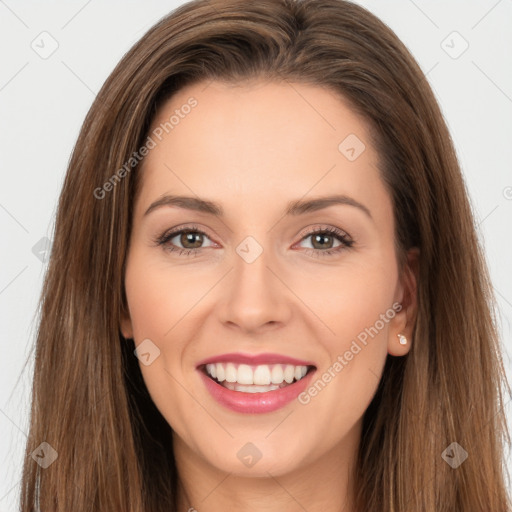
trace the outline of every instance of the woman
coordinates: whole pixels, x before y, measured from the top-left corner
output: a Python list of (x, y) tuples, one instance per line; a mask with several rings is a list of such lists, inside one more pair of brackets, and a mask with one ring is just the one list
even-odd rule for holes
[(37, 346), (31, 426), (23, 481), (22, 510), (218, 511), (235, 506), (241, 510), (380, 511), (510, 511), (501, 453), (506, 430), (502, 406), (505, 380), (493, 316), (491, 287), (453, 145), (434, 96), (415, 61), (390, 29), (361, 7), (339, 0), (263, 1), (252, 4), (239, 0), (198, 1), (182, 6), (150, 30), (121, 61), (103, 87), (87, 117), (72, 156), (60, 200), (53, 250), (42, 296), (42, 313)]

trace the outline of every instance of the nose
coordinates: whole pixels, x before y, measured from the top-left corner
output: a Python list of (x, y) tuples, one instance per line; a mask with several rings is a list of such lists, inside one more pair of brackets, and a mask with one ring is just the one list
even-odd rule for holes
[(245, 256), (243, 252), (235, 252), (233, 260), (233, 268), (227, 277), (223, 288), (221, 302), (217, 304), (217, 310), (223, 323), (231, 327), (235, 327), (246, 333), (253, 333), (277, 328), (287, 323), (292, 315), (293, 294), (287, 286), (282, 272), (276, 259), (271, 257), (270, 251), (264, 250), (253, 261)]

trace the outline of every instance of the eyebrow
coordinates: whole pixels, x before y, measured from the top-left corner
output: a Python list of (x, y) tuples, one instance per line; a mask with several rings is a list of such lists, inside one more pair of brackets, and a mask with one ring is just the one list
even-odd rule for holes
[[(330, 196), (320, 197), (307, 200), (297, 200), (289, 202), (284, 212), (284, 215), (296, 216), (324, 209), (334, 205), (346, 205), (355, 207), (362, 211), (372, 220), (372, 216), (370, 210), (364, 205), (349, 196), (343, 195), (332, 195)], [(224, 217), (224, 209), (218, 204), (211, 201), (189, 196), (164, 195), (150, 205), (144, 214), (145, 216), (158, 208), (165, 206), (174, 206), (220, 217)]]

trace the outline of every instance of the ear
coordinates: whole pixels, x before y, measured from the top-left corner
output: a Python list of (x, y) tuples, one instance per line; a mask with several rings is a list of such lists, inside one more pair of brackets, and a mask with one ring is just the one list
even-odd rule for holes
[(120, 330), (122, 334), (125, 339), (133, 339), (133, 328), (130, 315), (128, 311), (123, 306), (120, 318)]
[[(412, 344), (412, 336), (417, 314), (417, 285), (419, 277), (419, 263), (420, 253), (418, 248), (413, 248), (408, 250), (406, 260), (400, 274), (397, 290), (395, 297), (395, 302), (401, 304), (401, 308), (390, 322), (388, 345), (388, 354), (395, 356), (405, 356), (409, 351)], [(407, 344), (401, 344), (399, 335), (403, 335), (407, 340)]]

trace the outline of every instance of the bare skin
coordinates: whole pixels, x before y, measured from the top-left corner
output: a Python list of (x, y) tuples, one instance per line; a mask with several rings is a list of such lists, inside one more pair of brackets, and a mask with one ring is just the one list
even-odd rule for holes
[[(126, 289), (130, 316), (122, 320), (122, 334), (138, 343), (149, 338), (161, 352), (150, 365), (140, 367), (152, 400), (172, 427), (176, 461), (180, 476), (179, 510), (256, 512), (261, 511), (354, 512), (352, 475), (361, 433), (362, 417), (375, 393), (387, 355), (404, 356), (409, 350), (416, 309), (415, 251), (411, 251), (408, 264), (400, 270), (394, 244), (394, 221), (391, 199), (379, 175), (377, 155), (369, 140), (366, 124), (342, 100), (323, 88), (301, 84), (258, 82), (235, 87), (212, 81), (183, 88), (160, 109), (152, 129), (165, 121), (192, 96), (198, 103), (144, 158), (142, 186), (136, 202), (126, 273)], [(329, 372), (331, 380), (317, 393), (272, 412), (249, 414), (232, 411), (212, 399), (196, 367), (200, 360), (233, 351), (248, 354), (275, 353), (315, 362), (317, 377)], [(218, 203), (224, 211), (223, 217), (168, 205), (147, 209), (165, 195), (191, 196)], [(284, 214), (289, 202), (342, 194), (363, 207), (340, 203), (295, 215)], [(250, 235), (264, 251), (249, 264), (235, 249)], [(173, 228), (193, 228), (206, 233), (191, 240), (177, 234), (160, 246), (155, 240)], [(236, 454), (249, 442), (261, 452), (261, 459), (250, 468)], [(352, 144), (341, 150), (337, 147), (349, 135), (354, 133), (366, 148)], [(373, 325), (378, 332), (362, 343), (360, 334)], [(196, 250), (187, 256), (169, 248)], [(355, 339), (361, 350), (348, 356)], [(343, 358), (342, 370), (332, 370), (339, 357)], [(410, 343), (400, 345), (398, 334), (406, 335)], [(320, 240), (311, 231), (324, 233)]]

